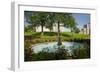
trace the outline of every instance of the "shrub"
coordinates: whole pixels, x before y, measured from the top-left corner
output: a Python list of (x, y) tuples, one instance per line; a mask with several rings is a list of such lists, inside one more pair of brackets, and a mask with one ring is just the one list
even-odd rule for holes
[(33, 60), (35, 61), (38, 60), (36, 61), (45, 60), (56, 60), (67, 59), (68, 57), (67, 58), (68, 54), (68, 53), (66, 49), (63, 49), (66, 47), (62, 46), (58, 48), (57, 49), (57, 50), (53, 52), (50, 52), (48, 47), (43, 49), (43, 50), (37, 53), (34, 53), (33, 56)]
[(62, 32), (64, 33), (61, 33), (61, 35), (67, 37), (71, 37), (71, 33), (66, 32)]
[(53, 36), (57, 35), (57, 32), (44, 32), (44, 36)]
[(58, 48), (58, 49), (55, 53), (55, 58), (58, 60), (63, 59), (67, 59), (68, 55), (68, 54), (67, 50), (62, 47), (63, 48)]
[(74, 49), (73, 52), (73, 58), (79, 59), (90, 58), (90, 54), (87, 48), (86, 49), (78, 48), (79, 49)]

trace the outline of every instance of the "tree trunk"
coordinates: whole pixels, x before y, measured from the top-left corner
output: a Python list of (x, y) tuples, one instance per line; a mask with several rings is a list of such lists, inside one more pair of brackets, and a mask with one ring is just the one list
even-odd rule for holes
[(72, 33), (71, 31), (72, 35), (72, 41), (74, 41), (74, 31), (72, 27), (71, 29)]
[(60, 24), (58, 20), (58, 46), (62, 45), (60, 34)]
[(51, 30), (50, 28), (50, 32), (53, 32), (52, 28)]
[(51, 32), (52, 32), (51, 28), (50, 31)]
[(41, 26), (41, 35), (45, 34), (43, 32), (43, 26)]

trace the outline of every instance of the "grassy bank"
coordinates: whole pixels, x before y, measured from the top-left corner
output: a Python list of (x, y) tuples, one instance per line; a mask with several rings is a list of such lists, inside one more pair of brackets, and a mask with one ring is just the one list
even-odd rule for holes
[[(40, 32), (25, 32), (25, 36), (24, 34), (26, 43), (27, 41), (32, 43), (33, 44), (47, 42), (54, 42), (58, 40), (57, 36), (58, 38), (57, 32), (44, 32), (44, 36), (43, 34), (42, 36)], [(90, 38), (90, 36), (85, 34), (81, 34), (68, 32), (64, 32), (60, 34), (62, 36), (60, 36), (62, 41), (77, 41), (77, 42), (89, 40)]]

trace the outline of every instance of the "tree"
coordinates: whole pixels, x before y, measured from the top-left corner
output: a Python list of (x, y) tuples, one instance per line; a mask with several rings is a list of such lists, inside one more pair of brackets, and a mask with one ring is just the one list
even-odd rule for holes
[(74, 27), (75, 29), (77, 24), (75, 20), (75, 19), (72, 15), (71, 13), (68, 13), (66, 17), (67, 17), (67, 21), (66, 19), (67, 23), (66, 21), (65, 25), (68, 25), (66, 26), (70, 28), (72, 33), (72, 38), (74, 34), (73, 31), (74, 33)]
[(81, 30), (77, 27), (74, 27), (73, 30), (75, 33), (79, 33), (80, 31)]
[(68, 13), (66, 17), (67, 17), (67, 23), (66, 21), (67, 27), (68, 27), (72, 30), (70, 31), (73, 32), (73, 30), (76, 26), (77, 24), (74, 17), (73, 17), (71, 13)]
[(24, 31), (25, 29), (25, 32), (32, 31), (36, 31), (36, 28), (32, 25), (31, 24), (23, 27), (25, 27)]
[(50, 29), (50, 32), (53, 28), (53, 24), (57, 24), (58, 30), (58, 44), (59, 46), (62, 45), (60, 34), (60, 24), (65, 24), (66, 26), (71, 28), (72, 31), (74, 26), (75, 28), (76, 23), (74, 17), (73, 18), (72, 14), (68, 13), (56, 13), (42, 12), (36, 12), (32, 15), (34, 16), (31, 16), (30, 20), (32, 24), (34, 27), (39, 26), (41, 26), (41, 33), (43, 36), (43, 28), (44, 26)]
[(54, 17), (54, 13), (50, 12), (52, 13), (48, 13), (46, 25), (46, 29), (47, 27), (50, 31), (50, 33), (53, 29), (53, 26), (55, 22), (53, 21), (55, 20)]
[(55, 23), (59, 24), (58, 25), (58, 44), (59, 46), (62, 45), (62, 44), (60, 36), (60, 24), (64, 24), (64, 26), (71, 28), (71, 32), (76, 25), (76, 22), (74, 17), (73, 17), (71, 13), (55, 13), (54, 15)]
[(31, 22), (30, 18), (33, 14), (34, 16), (34, 12), (30, 11), (25, 11), (24, 14), (24, 19), (25, 25), (24, 25), (26, 33), (28, 31), (35, 31), (36, 30), (32, 24), (33, 24), (33, 19)]
[(47, 18), (48, 13), (46, 12), (36, 12), (33, 14), (34, 15), (30, 17), (30, 20), (32, 24), (34, 27), (39, 26), (41, 26), (41, 35), (43, 35), (43, 28), (46, 24)]
[(65, 13), (54, 13), (54, 19), (56, 24), (57, 22), (58, 30), (58, 46), (62, 45), (60, 34), (60, 24), (64, 24), (65, 22)]

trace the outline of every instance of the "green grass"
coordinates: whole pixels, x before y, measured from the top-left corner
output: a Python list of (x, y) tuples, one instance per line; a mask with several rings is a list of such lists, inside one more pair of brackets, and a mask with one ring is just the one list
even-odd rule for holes
[[(33, 44), (46, 42), (50, 42), (57, 41), (58, 40), (57, 36), (58, 38), (57, 32), (44, 32), (44, 35), (41, 35), (41, 32), (25, 32), (25, 36), (26, 36), (32, 37), (31, 41)], [(82, 34), (75, 33), (69, 32), (65, 32), (61, 33), (61, 37), (60, 35), (62, 41), (68, 41), (79, 40), (83, 40), (90, 39), (90, 35)], [(26, 38), (27, 37), (25, 37), (25, 38)]]
[(72, 35), (72, 33), (70, 32), (64, 32), (60, 34), (63, 36), (71, 37)]
[(38, 33), (36, 32), (26, 32), (23, 34), (28, 36), (29, 35), (33, 35), (34, 33)]
[(81, 40), (82, 39), (90, 39), (90, 35), (86, 34), (81, 34), (69, 32), (63, 32), (62, 35), (63, 36), (68, 38), (77, 39)]
[(89, 35), (83, 34), (75, 34), (72, 36), (76, 39), (89, 39), (91, 37)]

